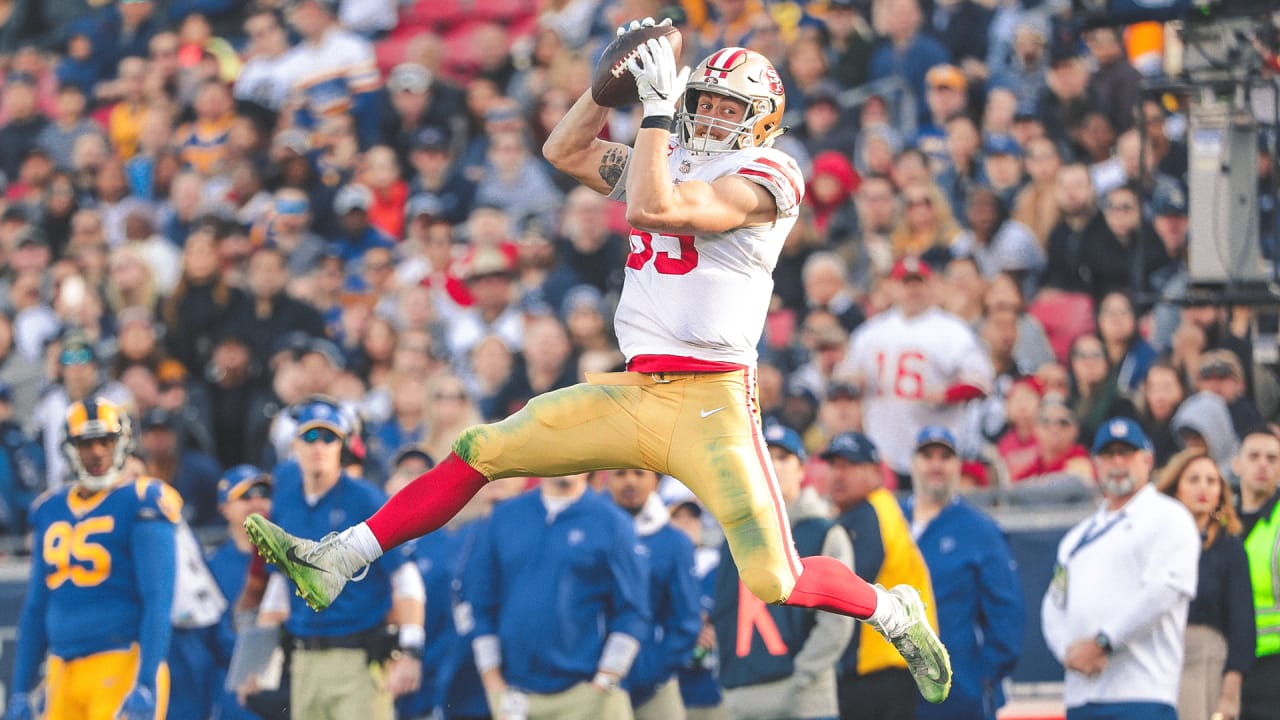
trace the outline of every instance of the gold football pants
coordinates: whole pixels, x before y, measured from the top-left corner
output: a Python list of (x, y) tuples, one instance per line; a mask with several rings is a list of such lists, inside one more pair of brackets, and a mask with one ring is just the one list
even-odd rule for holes
[(743, 583), (764, 602), (780, 603), (789, 595), (802, 568), (791, 538), (784, 505), (760, 427), (754, 369), (719, 373), (610, 373), (589, 375), (587, 382), (537, 396), (518, 412), (498, 423), (473, 427), (463, 432), (453, 448), (457, 455), (490, 479), (518, 476), (557, 477), (603, 469), (640, 468), (671, 475), (691, 489), (722, 526)]

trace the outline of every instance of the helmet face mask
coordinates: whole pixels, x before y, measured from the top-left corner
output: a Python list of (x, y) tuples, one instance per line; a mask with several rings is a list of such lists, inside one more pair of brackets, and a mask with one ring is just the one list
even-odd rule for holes
[[(131, 447), (132, 439), (131, 427), (127, 416), (119, 406), (107, 400), (100, 399), (75, 402), (67, 410), (64, 426), (64, 436), (61, 449), (73, 476), (73, 482), (86, 490), (96, 492), (113, 486), (120, 478)], [(82, 460), (80, 445), (88, 441), (107, 438), (112, 440), (111, 462), (107, 469), (97, 474), (91, 473)]]
[[(759, 53), (741, 48), (731, 47), (717, 51), (701, 62), (691, 74), (676, 120), (678, 136), (682, 146), (696, 154), (710, 154), (730, 152), (745, 148), (770, 146), (775, 137), (782, 132), (781, 121), (785, 106), (785, 96), (781, 80), (769, 60)], [(698, 113), (703, 93), (711, 93), (727, 97), (746, 105), (740, 122)]]

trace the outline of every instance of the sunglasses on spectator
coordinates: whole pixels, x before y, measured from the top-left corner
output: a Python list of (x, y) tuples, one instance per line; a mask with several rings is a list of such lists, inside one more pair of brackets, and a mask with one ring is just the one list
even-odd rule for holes
[(468, 399), (464, 393), (458, 392), (439, 392), (432, 395), (434, 400), (445, 400), (464, 401)]
[(331, 444), (337, 442), (341, 439), (337, 433), (327, 428), (312, 428), (300, 434), (300, 439), (307, 444), (313, 444), (317, 442), (325, 444)]
[(238, 499), (244, 500), (256, 498), (263, 498), (270, 499), (272, 496), (272, 488), (270, 484), (260, 482), (252, 485), (241, 494)]
[(1072, 357), (1077, 359), (1092, 360), (1104, 359), (1104, 353), (1100, 350), (1093, 351), (1072, 351)]
[(931, 199), (927, 197), (923, 197), (919, 198), (908, 198), (906, 202), (908, 207), (916, 207), (920, 206), (931, 207), (932, 203)]

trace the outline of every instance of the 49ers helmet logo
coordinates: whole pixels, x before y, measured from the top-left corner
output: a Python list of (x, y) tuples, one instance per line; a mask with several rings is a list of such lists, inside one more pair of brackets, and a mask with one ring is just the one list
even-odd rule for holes
[(771, 66), (766, 66), (764, 74), (764, 78), (770, 93), (774, 95), (783, 95), (784, 91), (784, 86), (776, 70)]

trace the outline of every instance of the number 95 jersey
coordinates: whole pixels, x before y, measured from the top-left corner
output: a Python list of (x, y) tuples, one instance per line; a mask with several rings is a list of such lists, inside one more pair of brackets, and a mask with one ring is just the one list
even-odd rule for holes
[(672, 140), (667, 151), (671, 175), (676, 184), (691, 180), (710, 182), (733, 173), (766, 189), (776, 201), (777, 217), (771, 224), (742, 227), (718, 234), (676, 235), (631, 229), (625, 283), (615, 317), (615, 329), (622, 352), (629, 361), (643, 355), (673, 356), (753, 367), (773, 287), (772, 273), (784, 243), (797, 218), (805, 184), (793, 158), (774, 148), (752, 148), (709, 157), (690, 153)]
[(74, 486), (66, 486), (37, 500), (31, 513), (34, 536), (32, 583), (42, 583), (47, 596), (45, 624), (51, 655), (68, 660), (108, 650), (126, 648), (138, 640), (143, 603), (138, 591), (134, 558), (136, 553), (146, 553), (146, 548), (133, 548), (132, 529), (141, 522), (177, 523), (181, 515), (182, 499), (172, 487), (156, 479), (142, 479), (114, 486), (84, 498), (78, 494)]

